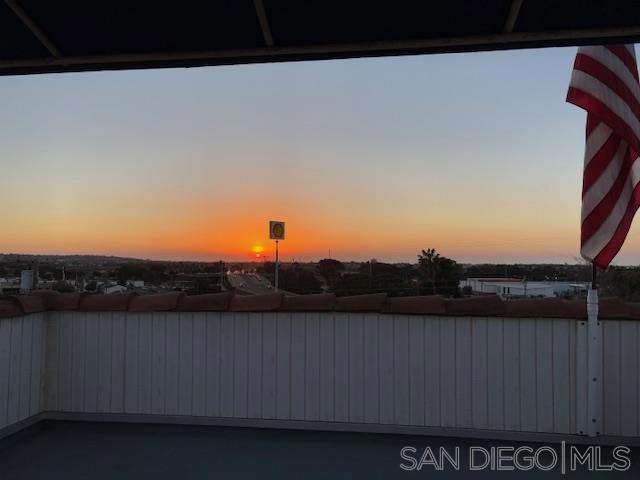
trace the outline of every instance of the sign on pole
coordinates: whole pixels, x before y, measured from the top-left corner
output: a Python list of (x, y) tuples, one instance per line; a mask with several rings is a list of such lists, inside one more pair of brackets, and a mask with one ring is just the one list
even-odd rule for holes
[(278, 241), (279, 240), (285, 240), (285, 222), (279, 221), (269, 221), (269, 229), (270, 239)]
[(276, 244), (276, 251), (275, 274), (275, 280), (274, 284), (276, 293), (278, 290), (279, 264), (279, 259), (278, 242), (285, 239), (285, 223), (281, 221), (269, 221), (269, 233), (270, 239), (275, 240)]

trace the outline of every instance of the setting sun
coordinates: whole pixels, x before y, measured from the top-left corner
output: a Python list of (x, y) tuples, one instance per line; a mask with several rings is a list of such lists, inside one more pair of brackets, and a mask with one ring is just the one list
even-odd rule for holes
[(264, 247), (261, 245), (254, 245), (251, 249), (251, 250), (257, 257), (264, 252)]

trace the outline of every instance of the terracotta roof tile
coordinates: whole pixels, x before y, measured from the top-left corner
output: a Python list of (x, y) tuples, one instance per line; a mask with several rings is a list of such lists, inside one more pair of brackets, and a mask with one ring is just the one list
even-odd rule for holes
[(284, 294), (280, 293), (269, 293), (271, 294), (255, 295), (234, 295), (231, 301), (230, 310), (236, 312), (267, 311), (273, 311), (277, 310), (281, 307)]
[(628, 304), (629, 310), (629, 318), (632, 319), (640, 320), (640, 303), (630, 303)]
[(176, 310), (181, 298), (186, 295), (182, 292), (168, 292), (166, 293), (143, 295), (136, 295), (131, 298), (128, 306), (128, 310), (134, 312), (152, 312)]
[(24, 313), (27, 314), (41, 312), (48, 310), (45, 300), (42, 296), (34, 295), (15, 295), (14, 297), (20, 304)]
[[(612, 297), (604, 297), (599, 299), (599, 317), (603, 319), (619, 319), (630, 318), (630, 305), (622, 300), (623, 299)], [(586, 311), (586, 301), (584, 305)]]
[(534, 317), (557, 318), (565, 315), (566, 306), (566, 302), (559, 298), (536, 298), (532, 299), (526, 299), (512, 300), (504, 302), (504, 315), (510, 317)]
[(114, 293), (106, 295), (98, 294), (92, 294), (82, 297), (79, 306), (79, 311), (126, 311), (132, 298), (136, 294), (126, 293)]
[(285, 296), (282, 305), (281, 310), (286, 311), (310, 311), (308, 312), (332, 311), (336, 303), (336, 296), (332, 293), (327, 294), (316, 294), (292, 296)]
[(559, 316), (562, 318), (581, 319), (587, 319), (586, 304), (586, 300), (582, 300), (565, 300), (563, 303), (564, 307)]
[(449, 315), (464, 316), (492, 316), (503, 315), (505, 311), (504, 303), (497, 295), (491, 295), (487, 296), (473, 297), (459, 299), (446, 299), (446, 313)]
[(181, 297), (176, 310), (181, 311), (205, 312), (208, 311), (224, 311), (228, 310), (233, 294), (232, 292), (221, 292), (223, 293), (218, 293), (194, 295), (186, 295)]
[(393, 314), (412, 314), (435, 315), (444, 315), (446, 312), (446, 305), (444, 297), (440, 295), (429, 295), (427, 296), (403, 297), (392, 297), (387, 299), (383, 312)]
[(81, 298), (87, 294), (75, 292), (69, 293), (61, 293), (50, 290), (39, 290), (32, 292), (32, 295), (38, 295), (43, 297), (46, 306), (48, 310), (61, 311), (72, 311), (78, 309)]
[(0, 318), (6, 318), (23, 315), (25, 313), (22, 308), (20, 303), (14, 298), (8, 297), (0, 298)]
[(338, 297), (336, 300), (335, 311), (344, 312), (381, 312), (387, 299), (387, 293), (376, 293), (374, 294), (370, 294), (351, 296)]
[[(14, 295), (0, 298), (0, 317), (5, 317), (51, 310), (110, 311), (133, 311), (137, 312), (170, 311), (222, 311), (245, 312), (289, 311), (310, 312), (332, 311), (343, 312), (376, 312), (394, 314), (528, 317), (586, 319), (586, 301), (582, 299), (569, 301), (556, 298), (526, 299), (503, 301), (496, 295), (479, 296), (460, 299), (446, 299), (439, 295), (388, 298), (385, 293), (370, 294), (335, 298), (335, 294), (317, 294), (285, 297), (281, 292), (262, 295), (235, 295), (231, 292), (190, 296), (177, 292), (136, 296), (132, 293), (100, 294), (60, 293), (48, 291), (37, 291), (30, 295)], [(625, 303), (621, 298), (600, 298), (600, 319), (640, 319), (640, 304)]]

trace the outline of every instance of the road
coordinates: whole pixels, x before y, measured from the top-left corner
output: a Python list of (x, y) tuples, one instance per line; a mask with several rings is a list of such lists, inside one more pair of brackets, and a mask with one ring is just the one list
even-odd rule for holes
[(273, 285), (264, 277), (256, 273), (231, 273), (227, 275), (229, 283), (237, 290), (243, 293), (254, 295), (273, 293), (274, 289)]

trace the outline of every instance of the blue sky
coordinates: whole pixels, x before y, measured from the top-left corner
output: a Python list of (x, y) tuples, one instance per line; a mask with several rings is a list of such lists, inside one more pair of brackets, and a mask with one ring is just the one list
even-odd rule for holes
[[(433, 247), (460, 261), (534, 261), (573, 262), (578, 255), (581, 172), (584, 137), (584, 112), (564, 102), (576, 48), (553, 49), (159, 70), (0, 77), (0, 151), (3, 161), (0, 218), (12, 231), (0, 240), (0, 251), (113, 253), (159, 258), (241, 258), (254, 244), (265, 243), (263, 223), (271, 217), (290, 221), (289, 258), (321, 259), (330, 248), (337, 258), (412, 260), (421, 248)], [(616, 263), (637, 263), (640, 258), (640, 243), (630, 238)]]

